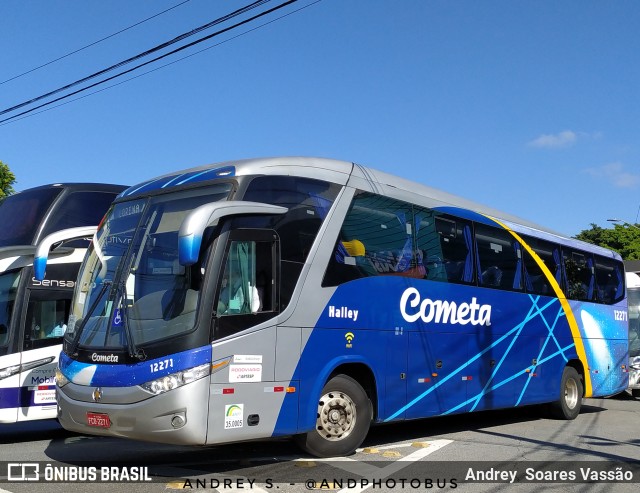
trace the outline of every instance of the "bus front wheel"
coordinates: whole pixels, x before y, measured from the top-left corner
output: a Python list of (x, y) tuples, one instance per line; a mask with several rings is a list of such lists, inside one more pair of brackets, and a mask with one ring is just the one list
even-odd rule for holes
[(333, 457), (349, 455), (363, 442), (368, 432), (373, 413), (371, 401), (362, 387), (357, 381), (346, 375), (337, 375), (329, 380), (322, 389), (321, 396), (318, 402), (316, 425), (315, 429), (307, 433), (296, 436), (297, 443), (307, 452), (318, 457)]
[(581, 377), (575, 368), (568, 366), (564, 368), (561, 381), (560, 390), (560, 398), (552, 406), (552, 412), (554, 416), (561, 419), (572, 420), (578, 416), (581, 407), (583, 392), (583, 386)]

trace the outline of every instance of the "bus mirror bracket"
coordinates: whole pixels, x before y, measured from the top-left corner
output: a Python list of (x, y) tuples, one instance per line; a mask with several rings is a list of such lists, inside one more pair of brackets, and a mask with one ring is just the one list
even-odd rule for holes
[(39, 242), (36, 248), (33, 264), (34, 270), (34, 277), (40, 281), (44, 279), (48, 259), (51, 254), (52, 257), (70, 254), (70, 250), (66, 249), (56, 250), (50, 253), (50, 250), (53, 245), (62, 241), (66, 241), (75, 239), (88, 238), (94, 235), (97, 230), (97, 226), (85, 226), (61, 230), (47, 236)]
[(203, 235), (206, 228), (213, 225), (222, 217), (247, 214), (254, 215), (270, 215), (287, 213), (288, 209), (284, 207), (264, 203), (244, 201), (225, 201), (205, 204), (195, 209), (188, 214), (183, 221), (180, 228), (178, 242), (179, 264), (186, 266), (193, 265), (198, 261)]

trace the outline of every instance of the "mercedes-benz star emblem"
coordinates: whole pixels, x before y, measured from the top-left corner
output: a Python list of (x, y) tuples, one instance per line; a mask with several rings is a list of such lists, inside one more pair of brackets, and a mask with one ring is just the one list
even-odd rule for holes
[(98, 402), (101, 400), (103, 393), (101, 388), (99, 387), (97, 387), (93, 392), (92, 397), (94, 402)]

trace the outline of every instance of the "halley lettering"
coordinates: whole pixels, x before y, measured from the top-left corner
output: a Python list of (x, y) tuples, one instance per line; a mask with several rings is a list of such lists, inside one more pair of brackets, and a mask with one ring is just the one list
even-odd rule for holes
[(328, 314), (330, 318), (347, 318), (353, 321), (357, 321), (359, 311), (357, 310), (349, 309), (347, 306), (337, 307), (330, 305)]
[[(408, 322), (414, 322), (420, 319), (426, 323), (446, 323), (464, 325), (470, 323), (473, 325), (490, 325), (491, 313), (491, 305), (479, 305), (475, 297), (472, 298), (470, 303), (460, 303), (459, 305), (454, 302), (439, 300), (432, 300), (428, 298), (421, 299), (420, 292), (414, 288), (407, 288), (403, 293), (400, 300), (400, 310), (403, 318)], [(408, 310), (411, 308), (416, 310)]]

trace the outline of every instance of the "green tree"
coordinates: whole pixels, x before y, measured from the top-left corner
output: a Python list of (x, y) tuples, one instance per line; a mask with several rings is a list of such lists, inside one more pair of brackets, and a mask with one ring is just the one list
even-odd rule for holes
[(617, 224), (611, 229), (606, 229), (591, 223), (591, 229), (581, 231), (575, 238), (593, 244), (617, 251), (621, 255), (624, 260), (640, 260), (640, 225), (635, 225), (627, 224), (621, 225)]
[(0, 161), (0, 199), (12, 194), (14, 192), (13, 185), (16, 183), (15, 176), (6, 164)]

